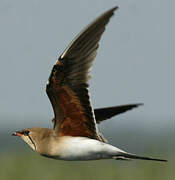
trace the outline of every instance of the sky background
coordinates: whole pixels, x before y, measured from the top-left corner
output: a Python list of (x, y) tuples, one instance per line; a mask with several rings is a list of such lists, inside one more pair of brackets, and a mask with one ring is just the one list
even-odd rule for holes
[[(0, 0), (0, 80), (1, 84), (0, 89), (0, 130), (2, 131), (10, 125), (10, 129), (26, 127), (24, 125), (32, 126), (34, 125), (51, 125), (50, 121), (53, 116), (52, 108), (45, 92), (45, 86), (53, 65), (59, 56), (71, 41), (82, 29), (103, 12), (117, 5), (120, 7), (115, 13), (107, 27), (100, 42), (100, 46), (96, 60), (92, 70), (92, 78), (90, 81), (90, 90), (93, 107), (100, 107), (132, 103), (144, 103), (144, 106), (121, 117), (127, 127), (127, 120), (135, 124), (149, 122), (149, 127), (155, 128), (159, 125), (160, 129), (174, 124), (175, 114), (174, 106), (175, 98), (175, 85), (174, 81), (175, 75), (175, 25), (174, 21), (175, 13), (174, 9), (175, 5), (175, 1), (171, 0), (164, 1), (158, 0), (124, 0), (113, 1), (100, 0), (86, 1), (78, 0), (70, 1), (66, 0), (62, 1), (54, 0), (49, 1), (43, 0), (32, 0), (28, 1), (22, 0)], [(120, 123), (120, 117), (117, 122)]]

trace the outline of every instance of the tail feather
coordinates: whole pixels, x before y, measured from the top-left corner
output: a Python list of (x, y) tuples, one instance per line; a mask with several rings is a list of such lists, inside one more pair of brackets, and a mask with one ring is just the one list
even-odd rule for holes
[(140, 156), (133, 154), (127, 153), (123, 153), (114, 157), (113, 158), (117, 160), (119, 159), (120, 160), (127, 160), (134, 159), (147, 160), (156, 161), (167, 162), (167, 160), (154, 158)]

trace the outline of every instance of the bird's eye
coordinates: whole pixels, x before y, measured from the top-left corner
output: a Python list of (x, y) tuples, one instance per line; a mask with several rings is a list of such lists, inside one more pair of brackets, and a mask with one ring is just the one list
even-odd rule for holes
[(26, 130), (27, 131), (23, 131), (22, 134), (27, 136), (27, 134), (28, 136), (30, 131)]

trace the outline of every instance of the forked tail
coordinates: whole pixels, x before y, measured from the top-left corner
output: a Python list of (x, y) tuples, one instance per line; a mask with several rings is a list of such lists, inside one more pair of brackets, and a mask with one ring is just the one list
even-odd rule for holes
[(158, 161), (167, 162), (167, 160), (154, 158), (140, 156), (134, 155), (136, 154), (124, 153), (120, 153), (122, 154), (113, 157), (113, 159), (120, 160), (127, 160), (136, 159), (145, 160)]

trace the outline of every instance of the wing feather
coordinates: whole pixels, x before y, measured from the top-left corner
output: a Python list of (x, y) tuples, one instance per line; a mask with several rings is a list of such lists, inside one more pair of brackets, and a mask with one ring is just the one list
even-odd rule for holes
[(97, 53), (98, 43), (104, 30), (106, 25), (109, 21), (110, 17), (114, 14), (114, 10), (118, 8), (116, 7), (108, 11), (103, 14), (88, 26), (79, 34), (75, 38), (66, 49), (60, 57), (54, 66), (51, 73), (46, 87), (46, 91), (51, 102), (54, 112), (54, 128), (55, 132), (59, 134), (59, 136), (82, 136), (92, 138), (99, 139), (98, 132), (94, 115), (94, 112), (91, 105), (88, 87), (89, 87), (88, 81), (90, 77), (90, 70)]
[(96, 122), (99, 123), (103, 121), (111, 118), (116, 115), (123, 113), (126, 113), (124, 112), (134, 109), (132, 108), (136, 108), (144, 104), (140, 103), (136, 103), (138, 104), (129, 104), (117, 106), (107, 107), (102, 108), (94, 109), (95, 119), (96, 117)]

